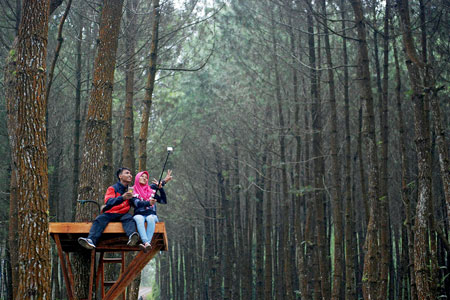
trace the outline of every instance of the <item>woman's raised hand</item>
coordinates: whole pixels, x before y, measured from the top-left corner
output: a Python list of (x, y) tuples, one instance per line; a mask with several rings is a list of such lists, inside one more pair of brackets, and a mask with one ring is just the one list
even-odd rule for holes
[(172, 170), (169, 169), (165, 178), (164, 179), (165, 183), (168, 183), (171, 179), (172, 181), (173, 176), (172, 178)]

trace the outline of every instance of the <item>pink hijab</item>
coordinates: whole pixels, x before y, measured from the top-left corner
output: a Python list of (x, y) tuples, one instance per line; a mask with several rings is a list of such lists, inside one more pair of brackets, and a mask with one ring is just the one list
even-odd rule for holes
[(149, 179), (149, 175), (147, 171), (142, 171), (137, 174), (135, 178), (135, 181), (133, 194), (138, 194), (140, 199), (144, 200), (149, 201), (152, 196), (155, 192), (148, 184), (142, 184), (139, 182), (139, 178), (143, 175), (141, 174), (146, 174)]

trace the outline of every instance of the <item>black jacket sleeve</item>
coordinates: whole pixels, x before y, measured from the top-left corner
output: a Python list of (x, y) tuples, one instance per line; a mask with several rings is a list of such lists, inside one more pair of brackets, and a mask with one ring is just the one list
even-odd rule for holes
[[(154, 190), (156, 190), (155, 196), (154, 197), (157, 201), (158, 203), (167, 204), (167, 201), (166, 194), (163, 188), (159, 189), (157, 189), (157, 185), (155, 184), (153, 184), (149, 186)], [(165, 183), (163, 180), (162, 182), (163, 186)], [(158, 193), (159, 190), (159, 195)]]
[(150, 206), (150, 202), (148, 201), (143, 201), (137, 198), (132, 198), (133, 200), (132, 202), (135, 208), (139, 208), (143, 207)]

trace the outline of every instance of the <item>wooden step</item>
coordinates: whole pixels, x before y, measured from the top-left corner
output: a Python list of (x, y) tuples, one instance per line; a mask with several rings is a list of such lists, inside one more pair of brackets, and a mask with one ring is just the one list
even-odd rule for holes
[(103, 262), (106, 263), (122, 263), (122, 258), (103, 258)]
[(111, 286), (115, 284), (117, 282), (115, 281), (104, 281), (104, 286)]

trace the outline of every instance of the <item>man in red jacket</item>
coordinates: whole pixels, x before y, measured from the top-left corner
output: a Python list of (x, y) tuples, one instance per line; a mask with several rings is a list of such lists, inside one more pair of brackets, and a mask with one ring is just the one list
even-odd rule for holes
[(131, 171), (127, 168), (120, 168), (116, 173), (119, 180), (117, 183), (107, 189), (105, 197), (105, 206), (102, 211), (102, 213), (94, 220), (87, 238), (80, 237), (78, 241), (80, 245), (87, 249), (91, 249), (95, 248), (98, 240), (109, 222), (116, 221), (122, 222), (123, 229), (129, 238), (127, 245), (130, 246), (135, 246), (139, 241), (139, 236), (137, 232), (135, 223), (132, 217), (128, 212), (132, 202), (133, 192), (128, 189), (128, 185), (132, 182), (133, 178)]

